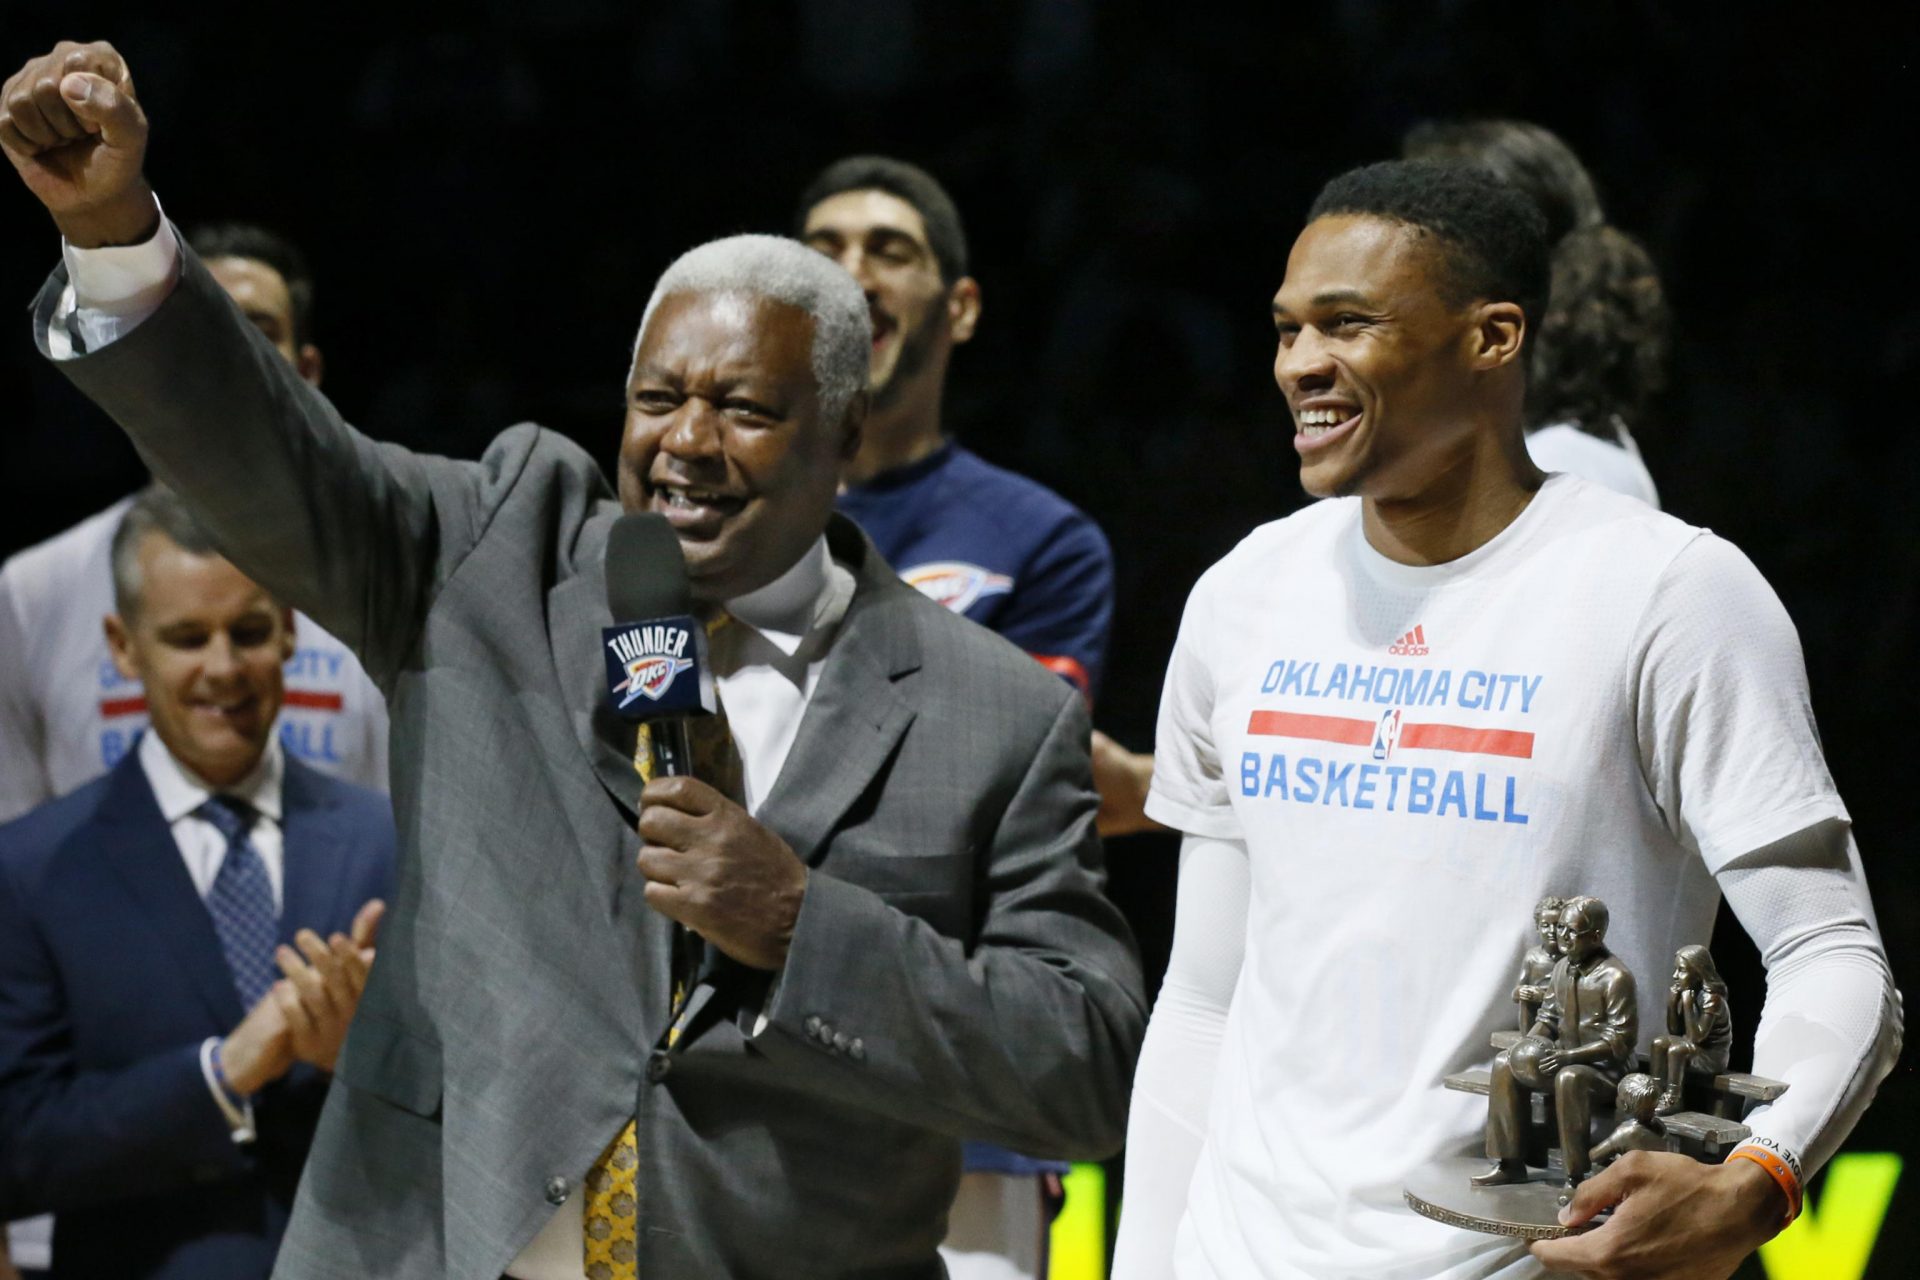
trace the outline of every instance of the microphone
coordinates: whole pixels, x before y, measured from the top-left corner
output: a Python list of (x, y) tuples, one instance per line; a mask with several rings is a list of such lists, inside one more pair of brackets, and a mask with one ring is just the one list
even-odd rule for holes
[[(621, 719), (647, 725), (652, 777), (696, 776), (688, 729), (691, 717), (716, 714), (718, 704), (708, 654), (706, 628), (693, 614), (683, 551), (666, 518), (654, 513), (626, 513), (615, 519), (604, 557), (608, 604), (615, 624), (602, 630), (610, 710)], [(670, 1049), (687, 1025), (711, 1002), (715, 985), (747, 972), (698, 935), (677, 922), (672, 926), (673, 1014), (661, 1045)], [(636, 743), (635, 767), (640, 769), (639, 747)]]
[(626, 721), (650, 725), (652, 776), (692, 776), (694, 772), (687, 727), (689, 717), (714, 714), (717, 706), (704, 626), (692, 614), (690, 592), (681, 545), (664, 516), (651, 513), (630, 513), (619, 516), (610, 532), (605, 559), (608, 603), (615, 624), (602, 630), (610, 711)]

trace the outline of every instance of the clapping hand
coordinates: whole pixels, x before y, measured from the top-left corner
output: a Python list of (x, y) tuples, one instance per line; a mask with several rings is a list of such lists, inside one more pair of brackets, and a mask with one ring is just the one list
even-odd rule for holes
[(275, 958), (285, 976), (274, 984), (221, 1045), (222, 1063), (230, 1086), (239, 1093), (251, 1094), (284, 1075), (301, 1060), (331, 1072), (369, 973), (384, 903), (376, 898), (363, 905), (352, 924), (350, 936), (337, 933), (324, 942), (312, 929), (296, 934), (297, 949), (281, 945)]
[(297, 949), (282, 944), (275, 956), (285, 978), (275, 984), (268, 997), (279, 1004), (294, 1059), (331, 1071), (364, 987), (375, 954), (374, 943), (385, 906), (378, 898), (363, 905), (353, 923), (350, 937), (336, 932), (324, 942), (314, 930), (301, 930), (296, 936)]

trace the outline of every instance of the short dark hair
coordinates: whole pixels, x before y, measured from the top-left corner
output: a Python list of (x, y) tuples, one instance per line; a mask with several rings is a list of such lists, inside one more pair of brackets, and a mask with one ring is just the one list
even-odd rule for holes
[(1593, 178), (1572, 149), (1552, 131), (1531, 122), (1502, 119), (1421, 122), (1408, 131), (1402, 142), (1402, 157), (1473, 165), (1522, 190), (1533, 200), (1546, 219), (1549, 244), (1556, 244), (1571, 232), (1598, 227), (1606, 218)]
[(1337, 176), (1324, 187), (1308, 212), (1308, 221), (1343, 214), (1375, 217), (1412, 227), (1435, 241), (1447, 275), (1442, 287), (1450, 305), (1461, 305), (1475, 298), (1514, 302), (1520, 306), (1530, 327), (1539, 325), (1545, 310), (1550, 284), (1550, 260), (1543, 216), (1518, 188), (1473, 168), (1427, 161), (1393, 160), (1366, 165)]
[(313, 340), (314, 285), (312, 273), (304, 253), (286, 237), (259, 225), (241, 222), (223, 222), (199, 226), (187, 237), (191, 248), (203, 259), (222, 257), (240, 258), (260, 262), (276, 271), (287, 284), (292, 311), (293, 339), (296, 346)]
[(111, 543), (110, 558), (116, 611), (125, 619), (131, 619), (138, 610), (140, 585), (139, 549), (146, 536), (156, 532), (195, 556), (220, 554), (211, 535), (177, 494), (155, 481), (140, 491), (118, 525)]
[(1670, 317), (1657, 269), (1647, 252), (1629, 236), (1609, 225), (1573, 232), (1554, 249), (1552, 264), (1551, 302), (1530, 353), (1526, 416), (1529, 429), (1568, 422), (1605, 440), (1616, 440), (1617, 422), (1641, 429), (1665, 383), (1665, 365), (1669, 347)]
[(950, 284), (968, 274), (968, 246), (960, 213), (946, 189), (928, 171), (905, 161), (878, 155), (855, 155), (835, 161), (819, 172), (803, 191), (795, 215), (795, 235), (804, 237), (805, 225), (811, 210), (824, 200), (849, 191), (879, 190), (897, 197), (913, 207), (923, 218), (929, 244), (939, 265), (943, 283)]

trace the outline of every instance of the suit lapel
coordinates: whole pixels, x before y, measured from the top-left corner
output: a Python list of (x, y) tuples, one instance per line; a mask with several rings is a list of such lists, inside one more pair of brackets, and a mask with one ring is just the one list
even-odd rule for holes
[[(546, 627), (561, 694), (577, 743), (601, 788), (626, 816), (620, 825), (630, 832), (637, 820), (642, 784), (632, 764), (637, 729), (608, 710), (601, 630), (613, 623), (607, 600), (605, 557), (608, 534), (619, 509), (610, 502), (588, 519), (576, 543), (571, 574), (548, 590)], [(609, 920), (619, 916), (623, 887), (634, 875), (625, 858), (609, 855), (604, 837), (606, 813), (576, 815), (577, 850)]]
[[(915, 713), (894, 687), (894, 680), (919, 668), (920, 659), (915, 634), (903, 611), (914, 601), (856, 525), (837, 514), (827, 530), (831, 552), (855, 572), (856, 590), (778, 780), (760, 809), (760, 820), (783, 835), (803, 859), (815, 862), (833, 825), (879, 773)], [(546, 622), (558, 675), (579, 745), (603, 788), (631, 815), (637, 815), (642, 784), (631, 765), (635, 728), (607, 711), (600, 631), (613, 623), (607, 603), (605, 548), (614, 513), (611, 509), (590, 518), (575, 549), (575, 573), (549, 589)], [(591, 857), (588, 864), (609, 903), (616, 901), (616, 866)]]
[(856, 591), (780, 774), (758, 813), (759, 820), (782, 835), (805, 862), (817, 864), (834, 824), (877, 778), (915, 714), (893, 683), (920, 666), (917, 641), (904, 607), (913, 601), (857, 526), (837, 515), (827, 533), (835, 557), (855, 569)]
[(334, 820), (332, 802), (321, 794), (314, 775), (298, 762), (288, 758), (282, 785), (283, 897), (278, 940), (289, 945), (300, 928), (311, 928), (323, 937), (343, 927), (359, 904), (343, 901), (348, 889), (343, 834)]
[(607, 710), (605, 667), (601, 656), (602, 630), (613, 623), (607, 601), (605, 558), (606, 542), (615, 511), (593, 515), (583, 529), (574, 555), (577, 572), (552, 587), (547, 596), (547, 624), (551, 648), (576, 738), (603, 787), (631, 814), (637, 814), (641, 784), (631, 762), (636, 729)]
[(98, 850), (164, 943), (219, 1026), (236, 1026), (245, 1013), (208, 910), (198, 893), (138, 761), (137, 752), (131, 752), (115, 770), (104, 798)]

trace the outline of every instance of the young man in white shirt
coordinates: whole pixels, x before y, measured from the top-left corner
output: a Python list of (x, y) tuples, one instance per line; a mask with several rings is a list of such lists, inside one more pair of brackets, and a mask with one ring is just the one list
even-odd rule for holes
[[(1523, 445), (1525, 342), (1547, 299), (1548, 253), (1540, 215), (1520, 193), (1467, 168), (1392, 161), (1336, 178), (1315, 203), (1274, 303), (1277, 380), (1290, 405), (1306, 491), (1330, 499), (1255, 531), (1193, 590), (1166, 681), (1148, 814), (1185, 832), (1173, 957), (1136, 1078), (1116, 1277), (1519, 1277), (1550, 1269), (1618, 1275), (1725, 1275), (1792, 1217), (1801, 1184), (1845, 1136), (1898, 1052), (1899, 1010), (1843, 807), (1822, 762), (1793, 625), (1752, 565), (1720, 539), (1570, 475), (1543, 476)], [(1487, 1104), (1441, 1088), (1445, 1074), (1487, 1061), (1489, 1033), (1511, 1022), (1509, 992), (1535, 902), (1546, 893), (1596, 895), (1613, 910), (1609, 946), (1639, 974), (1663, 974), (1676, 946), (1705, 940), (1724, 892), (1770, 969), (1754, 1070), (1790, 1082), (1787, 1095), (1750, 1116), (1754, 1143), (1719, 1167), (1668, 1154), (1634, 1153), (1580, 1186), (1564, 1218), (1575, 1226), (1612, 1206), (1612, 1220), (1585, 1235), (1527, 1246), (1419, 1219), (1401, 1203), (1405, 1177), (1432, 1158), (1484, 1149)]]

